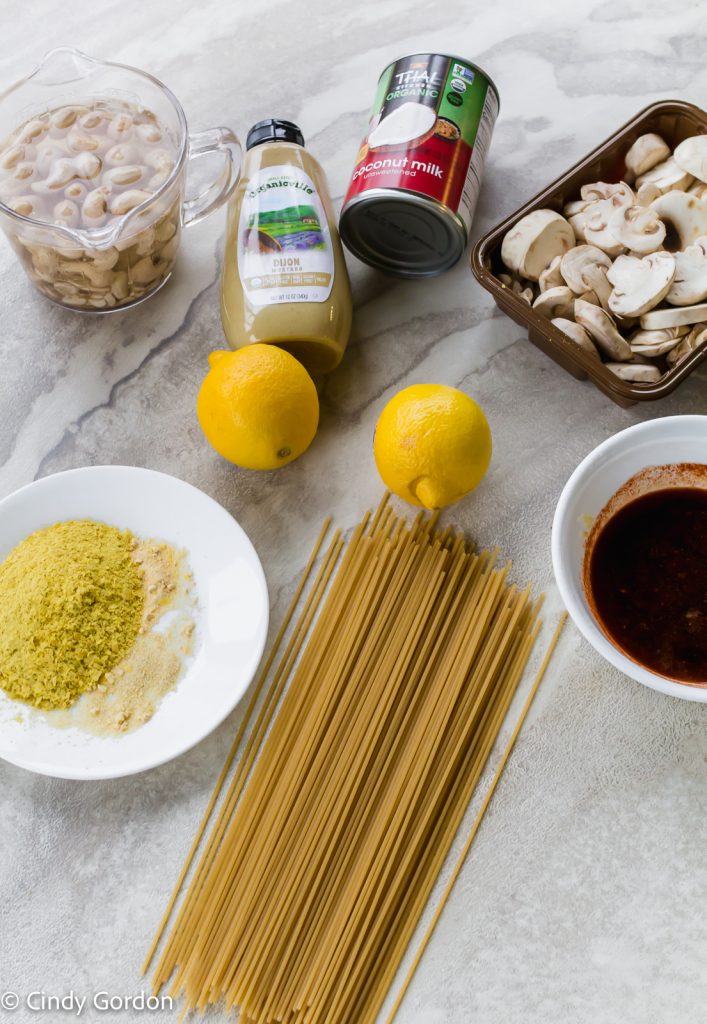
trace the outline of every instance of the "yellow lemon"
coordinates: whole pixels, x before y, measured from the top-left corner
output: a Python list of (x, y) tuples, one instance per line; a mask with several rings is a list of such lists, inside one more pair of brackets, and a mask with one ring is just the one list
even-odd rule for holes
[(204, 434), (217, 452), (230, 461), (244, 468), (266, 470), (282, 467), (299, 456), (308, 448), (316, 433), (319, 416), (319, 404), (315, 385), (303, 366), (288, 352), (270, 344), (252, 344), (236, 351), (216, 351), (209, 356), (210, 370), (202, 384), (197, 401), (197, 415)]
[(384, 408), (378, 420), (374, 440), (374, 456), (380, 475), (388, 488), (411, 504), (431, 509), (444, 507), (457, 501), (476, 487), (484, 476), (490, 462), (492, 448), (490, 428), (483, 411), (477, 403), (463, 392), (445, 385), (429, 384), (409, 386), (393, 397)]

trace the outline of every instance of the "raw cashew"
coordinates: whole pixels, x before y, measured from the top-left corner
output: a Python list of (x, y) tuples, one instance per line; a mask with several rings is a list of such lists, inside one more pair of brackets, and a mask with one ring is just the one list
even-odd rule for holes
[(117, 166), (113, 167), (104, 173), (103, 177), (103, 181), (108, 184), (118, 187), (123, 187), (136, 184), (142, 179), (145, 173), (145, 167), (135, 164), (129, 164), (127, 165)]
[(110, 205), (110, 212), (116, 216), (120, 216), (126, 214), (151, 197), (152, 193), (144, 190), (136, 189), (132, 189), (124, 192), (111, 200)]
[(170, 269), (170, 264), (165, 261), (159, 260), (155, 263), (151, 257), (145, 257), (133, 266), (130, 272), (130, 276), (133, 281), (139, 284), (150, 284), (166, 273)]

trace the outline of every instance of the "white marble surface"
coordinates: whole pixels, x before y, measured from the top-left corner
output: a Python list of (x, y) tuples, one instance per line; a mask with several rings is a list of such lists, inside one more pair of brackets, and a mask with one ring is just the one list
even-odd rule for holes
[[(494, 431), (494, 463), (483, 486), (448, 516), (483, 543), (496, 542), (514, 560), (518, 579), (532, 578), (548, 590), (548, 620), (560, 612), (548, 557), (551, 517), (561, 486), (582, 456), (609, 434), (647, 417), (706, 410), (707, 364), (663, 403), (620, 410), (589, 385), (575, 382), (532, 346), (473, 281), (465, 263), (439, 280), (400, 284), (350, 262), (357, 306), (354, 338), (343, 366), (326, 382), (319, 435), (307, 456), (276, 475), (239, 472), (215, 456), (200, 436), (193, 407), (209, 350), (221, 344), (217, 286), (225, 217), (219, 214), (188, 232), (174, 280), (158, 297), (130, 313), (86, 320), (55, 308), (32, 292), (8, 247), (0, 243), (1, 350), (0, 399), (0, 495), (47, 473), (85, 464), (130, 463), (170, 471), (206, 490), (235, 514), (250, 534), (265, 564), (277, 624), (323, 514), (331, 510), (346, 528), (381, 494), (371, 452), (372, 427), (388, 396), (410, 382), (441, 381), (462, 387), (482, 402)], [(399, 1016), (400, 1024), (566, 1024), (700, 1024), (707, 1019), (706, 706), (668, 700), (637, 685), (605, 665), (569, 627), (473, 850)], [(416, 49), (460, 52), (483, 64), (499, 84), (502, 103), (475, 226), (476, 235), (518, 205), (648, 102), (669, 96), (705, 103), (707, 25), (700, 1), (616, 0), (598, 3), (508, 0), (452, 6), (413, 0), (331, 0), (306, 13), (305, 5), (274, 0), (266, 6), (221, 0), (63, 4), (10, 0), (3, 12), (0, 82), (10, 82), (60, 42), (149, 69), (178, 93), (194, 128), (231, 123), (242, 137), (253, 120), (272, 115), (295, 119), (328, 172), (333, 194), (341, 200), (379, 72), (390, 58)], [(139, 965), (238, 720), (238, 711), (216, 734), (176, 762), (133, 779), (91, 785), (51, 781), (0, 763), (0, 990), (130, 994), (140, 991)], [(0, 1015), (4, 1021), (64, 1021), (73, 1016), (20, 1010)], [(139, 1021), (140, 1014), (84, 1011), (80, 1020)], [(149, 1019), (168, 1022), (177, 1015), (161, 1011)]]

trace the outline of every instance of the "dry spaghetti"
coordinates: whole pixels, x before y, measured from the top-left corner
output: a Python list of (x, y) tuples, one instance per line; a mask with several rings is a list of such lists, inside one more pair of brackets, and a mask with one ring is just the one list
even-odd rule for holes
[(539, 603), (507, 581), (509, 566), (496, 566), (496, 552), (472, 550), (461, 536), (420, 515), (410, 527), (383, 502), (373, 518), (365, 516), (346, 545), (335, 535), (279, 663), (234, 778), (224, 800), (158, 964), (155, 988), (172, 981), (171, 994), (184, 996), (186, 1008), (202, 1009), (222, 1001), (250, 1022), (367, 1024), (375, 1019), (451, 845), (523, 673), (539, 627)]

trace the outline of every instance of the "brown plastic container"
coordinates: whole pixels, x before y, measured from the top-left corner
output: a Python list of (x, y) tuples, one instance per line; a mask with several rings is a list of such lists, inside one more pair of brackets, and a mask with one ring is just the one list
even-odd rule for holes
[(637, 137), (648, 132), (659, 133), (673, 150), (683, 139), (698, 134), (707, 134), (707, 113), (692, 104), (675, 100), (667, 100), (650, 105), (540, 193), (480, 239), (472, 250), (471, 261), (473, 273), (482, 286), (491, 292), (498, 307), (517, 323), (527, 329), (529, 340), (579, 380), (590, 378), (598, 388), (619, 405), (627, 407), (638, 401), (656, 400), (668, 395), (692, 372), (707, 355), (707, 345), (703, 345), (673, 368), (667, 370), (658, 382), (650, 384), (636, 384), (619, 379), (601, 363), (580, 349), (557, 328), (501, 283), (496, 275), (504, 270), (500, 257), (502, 239), (508, 230), (525, 215), (538, 208), (550, 208), (560, 212), (566, 202), (579, 198), (580, 186), (594, 181), (619, 182), (625, 174), (624, 156)]

